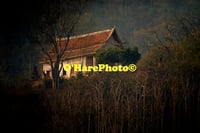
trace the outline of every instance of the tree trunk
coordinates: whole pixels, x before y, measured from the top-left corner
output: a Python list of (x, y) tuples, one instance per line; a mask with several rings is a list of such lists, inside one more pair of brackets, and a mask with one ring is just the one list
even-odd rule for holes
[(52, 68), (52, 88), (55, 89), (59, 89), (59, 73), (60, 75), (59, 66), (59, 61), (56, 61), (54, 65), (54, 68)]
[(57, 78), (53, 78), (52, 81), (52, 88), (56, 90), (57, 89), (59, 88), (59, 79)]
[(55, 89), (59, 89), (59, 76), (55, 75), (56, 76), (52, 76), (52, 88)]

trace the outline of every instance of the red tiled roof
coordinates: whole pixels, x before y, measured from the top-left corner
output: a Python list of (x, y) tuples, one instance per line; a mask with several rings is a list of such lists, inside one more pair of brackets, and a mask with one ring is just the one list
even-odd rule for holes
[(91, 33), (78, 36), (72, 37), (71, 37), (67, 46), (67, 50), (71, 50), (84, 48), (92, 46), (97, 44), (101, 44), (106, 41), (107, 41), (108, 37), (109, 38), (113, 31), (113, 29), (108, 29), (110, 30), (106, 30), (98, 32)]
[[(101, 48), (110, 37), (114, 31), (115, 29), (114, 28), (110, 29), (109, 29), (101, 31), (91, 33), (78, 36), (72, 37), (71, 36), (67, 45), (67, 49), (66, 50), (63, 58), (66, 59), (68, 59), (82, 56), (87, 55), (95, 54), (97, 51), (97, 50)], [(66, 41), (66, 39), (62, 38), (61, 43), (61, 48), (64, 48)], [(41, 62), (45, 62), (48, 61), (48, 58), (44, 59), (44, 57)], [(52, 50), (51, 51), (52, 53)]]

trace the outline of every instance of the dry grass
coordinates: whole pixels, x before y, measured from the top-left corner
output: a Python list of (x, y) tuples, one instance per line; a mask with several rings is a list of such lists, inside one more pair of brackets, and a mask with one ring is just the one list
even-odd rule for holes
[[(115, 133), (146, 132), (150, 133), (161, 132), (173, 132), (183, 130), (189, 130), (192, 128), (198, 128), (197, 125), (200, 119), (199, 115), (199, 84), (196, 80), (189, 82), (188, 75), (184, 77), (181, 73), (182, 72), (170, 73), (174, 75), (165, 75), (165, 72), (159, 71), (153, 73), (146, 71), (139, 70), (135, 73), (125, 73), (127, 74), (114, 73), (108, 74), (106, 73), (80, 79), (75, 79), (68, 82), (65, 89), (55, 91), (47, 94), (45, 105), (51, 113), (52, 117), (50, 123), (51, 131), (58, 132), (74, 132)], [(189, 77), (193, 79), (198, 77)], [(192, 76), (198, 76), (197, 74)]]

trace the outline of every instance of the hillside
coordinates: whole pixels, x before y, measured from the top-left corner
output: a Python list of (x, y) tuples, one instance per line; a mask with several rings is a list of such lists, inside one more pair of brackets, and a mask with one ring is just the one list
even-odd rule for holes
[(146, 51), (148, 46), (154, 39), (151, 35), (143, 34), (154, 30), (164, 30), (165, 26), (163, 26), (169, 22), (173, 21), (177, 18), (184, 16), (188, 16), (192, 15), (199, 16), (199, 10), (200, 2), (197, 0), (192, 0), (188, 1), (184, 0), (180, 1), (174, 0), (141, 0), (143, 1), (135, 0), (97, 0), (95, 1), (89, 2), (88, 6), (85, 12), (81, 18), (80, 22), (77, 26), (75, 32), (77, 34), (85, 33), (93, 31), (101, 30), (105, 28), (109, 28), (115, 26), (119, 32), (120, 36), (125, 42), (128, 41), (127, 46), (138, 46), (142, 53)]

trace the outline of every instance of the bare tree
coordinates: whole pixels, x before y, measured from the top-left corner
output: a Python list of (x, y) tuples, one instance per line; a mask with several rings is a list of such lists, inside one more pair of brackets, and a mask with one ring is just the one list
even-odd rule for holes
[(80, 18), (83, 11), (83, 8), (87, 0), (80, 0), (72, 1), (62, 0), (58, 0), (60, 1), (55, 1), (55, 3), (50, 5), (45, 14), (42, 18), (41, 22), (41, 26), (39, 36), (38, 38), (40, 46), (41, 46), (43, 54), (45, 54), (52, 71), (52, 88), (55, 89), (59, 88), (59, 79), (60, 73), (63, 67), (63, 59), (66, 49), (67, 51), (67, 46), (69, 43), (70, 36), (74, 35), (73, 34), (74, 29)]

